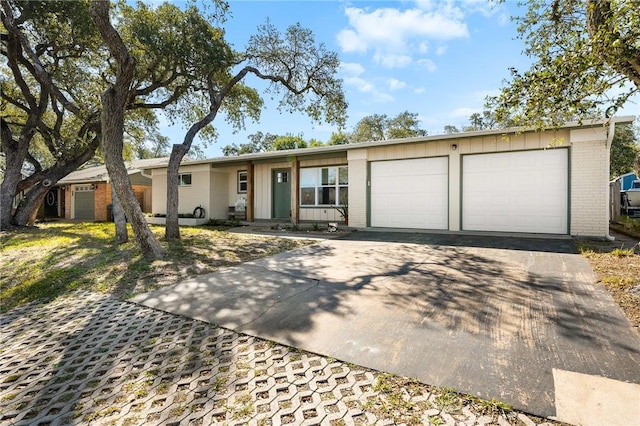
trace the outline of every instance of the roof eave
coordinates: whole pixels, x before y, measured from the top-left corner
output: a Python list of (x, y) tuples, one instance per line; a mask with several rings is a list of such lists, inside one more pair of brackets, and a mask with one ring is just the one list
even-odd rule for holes
[[(229, 164), (257, 160), (292, 157), (303, 157), (326, 153), (333, 153), (346, 152), (350, 150), (373, 147), (435, 141), (509, 134), (541, 131), (533, 127), (512, 127), (504, 129), (495, 129), (416, 137), (364, 142), (348, 144), (264, 152), (245, 154), (233, 157), (215, 157), (202, 160), (190, 161), (180, 164), (184, 166), (207, 164)], [(609, 119), (592, 119), (580, 121), (568, 122), (558, 127), (558, 129), (586, 128), (592, 127), (606, 126), (611, 123), (620, 124), (633, 123), (636, 116), (622, 116)], [(155, 165), (148, 167), (144, 167), (143, 170), (162, 169), (168, 165)], [(544, 131), (553, 130), (553, 128), (549, 128)]]

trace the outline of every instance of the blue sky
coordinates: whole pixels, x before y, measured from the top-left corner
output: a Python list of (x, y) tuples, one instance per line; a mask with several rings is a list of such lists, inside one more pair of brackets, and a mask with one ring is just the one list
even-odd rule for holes
[[(486, 0), (446, 1), (431, 0), (409, 1), (254, 1), (230, 0), (231, 16), (225, 24), (227, 40), (238, 50), (243, 50), (249, 37), (268, 18), (280, 31), (297, 22), (313, 31), (317, 42), (322, 42), (331, 50), (337, 52), (342, 63), (340, 74), (349, 106), (346, 130), (350, 131), (362, 117), (374, 114), (385, 114), (392, 117), (404, 111), (418, 114), (422, 127), (430, 134), (441, 134), (445, 125), (465, 126), (471, 113), (482, 111), (486, 95), (496, 94), (509, 74), (509, 66), (525, 70), (531, 60), (521, 54), (524, 46), (517, 37), (516, 24), (509, 17), (524, 13), (515, 0), (508, 0), (497, 6)], [(246, 130), (234, 134), (221, 115), (213, 123), (219, 134), (218, 140), (203, 150), (207, 157), (221, 156), (221, 147), (233, 143), (246, 143), (248, 135), (261, 131), (265, 133), (301, 135), (306, 140), (313, 138), (326, 142), (337, 127), (314, 123), (303, 115), (280, 114), (264, 95), (265, 106), (259, 123), (246, 122)], [(180, 143), (186, 130), (180, 125), (169, 126), (165, 120), (161, 120), (161, 133), (170, 137), (171, 143)], [(638, 112), (638, 105), (631, 105), (621, 113), (631, 113), (630, 108)], [(257, 88), (258, 81), (246, 80), (247, 84)]]

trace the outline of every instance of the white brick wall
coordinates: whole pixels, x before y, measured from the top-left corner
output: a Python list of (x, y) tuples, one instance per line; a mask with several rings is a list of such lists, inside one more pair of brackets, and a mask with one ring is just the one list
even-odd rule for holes
[(606, 210), (608, 171), (606, 144), (606, 139), (594, 141), (571, 141), (571, 164), (570, 179), (571, 203), (570, 207), (571, 213), (571, 235), (582, 236), (595, 236), (602, 237), (607, 234), (608, 226), (606, 215)]

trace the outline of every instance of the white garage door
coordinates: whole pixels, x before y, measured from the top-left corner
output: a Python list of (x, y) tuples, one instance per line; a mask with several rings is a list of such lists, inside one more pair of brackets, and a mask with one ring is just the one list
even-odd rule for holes
[(371, 162), (371, 226), (382, 227), (436, 229), (448, 229), (448, 157), (443, 157)]
[(549, 149), (545, 150), (504, 153), (468, 155), (463, 157), (462, 216), (462, 228), (467, 230), (562, 234), (567, 234), (568, 212), (568, 149)]

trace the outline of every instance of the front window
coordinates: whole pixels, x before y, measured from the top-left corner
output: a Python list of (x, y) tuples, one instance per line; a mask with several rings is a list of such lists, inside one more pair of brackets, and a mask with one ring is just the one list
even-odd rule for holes
[(348, 170), (347, 166), (334, 166), (332, 167), (310, 168), (301, 169), (300, 174), (300, 202), (301, 206), (334, 206), (347, 204), (348, 198)]
[(247, 171), (239, 171), (238, 174), (238, 193), (246, 193), (247, 191)]
[(179, 186), (191, 186), (192, 182), (192, 177), (191, 173), (185, 173), (183, 174), (179, 174)]

